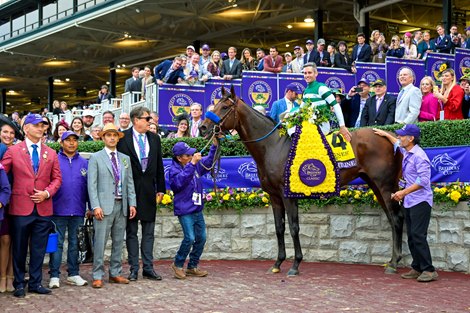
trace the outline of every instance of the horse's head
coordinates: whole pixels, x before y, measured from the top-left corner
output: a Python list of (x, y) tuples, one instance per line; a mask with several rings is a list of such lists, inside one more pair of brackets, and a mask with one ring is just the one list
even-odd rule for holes
[(211, 136), (213, 132), (226, 131), (233, 129), (236, 129), (237, 123), (237, 106), (240, 99), (236, 96), (234, 88), (232, 84), (231, 88), (230, 93), (226, 92), (223, 86), (221, 91), (222, 97), (218, 103), (214, 107), (213, 111), (208, 111), (202, 124), (199, 128), (201, 134), (205, 137)]

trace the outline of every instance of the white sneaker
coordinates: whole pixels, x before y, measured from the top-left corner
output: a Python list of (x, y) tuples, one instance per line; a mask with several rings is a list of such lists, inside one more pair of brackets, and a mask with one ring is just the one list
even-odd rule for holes
[(78, 275), (74, 276), (72, 276), (67, 278), (67, 283), (71, 285), (80, 286), (84, 286), (88, 284), (89, 283), (80, 276)]
[(52, 277), (50, 280), (49, 284), (49, 288), (51, 289), (55, 289), (60, 287), (60, 282), (59, 278), (55, 277)]

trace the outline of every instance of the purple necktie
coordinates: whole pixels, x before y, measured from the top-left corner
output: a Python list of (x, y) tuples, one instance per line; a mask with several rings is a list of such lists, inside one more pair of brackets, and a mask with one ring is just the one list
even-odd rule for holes
[(115, 184), (115, 196), (117, 197), (121, 197), (121, 195), (119, 191), (119, 187), (120, 175), (116, 157), (115, 152), (111, 152), (111, 157), (113, 172)]

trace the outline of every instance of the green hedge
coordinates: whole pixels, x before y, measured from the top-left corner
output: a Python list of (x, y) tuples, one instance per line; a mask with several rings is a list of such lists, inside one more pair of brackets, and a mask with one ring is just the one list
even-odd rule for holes
[[(418, 123), (422, 131), (421, 146), (426, 147), (458, 146), (463, 145), (470, 145), (470, 119), (465, 120), (443, 121)], [(222, 144), (222, 155), (227, 156), (237, 156), (248, 155), (247, 151), (242, 143), (238, 141), (224, 141)], [(104, 147), (102, 142), (81, 142), (79, 145), (79, 152), (95, 152), (100, 150)], [(181, 139), (163, 139), (162, 142), (163, 157), (167, 158), (172, 156), (171, 150), (174, 144)], [(183, 140), (196, 149), (201, 150), (206, 145), (207, 141), (202, 138), (184, 138)], [(394, 131), (403, 125), (395, 124), (381, 127), (377, 127), (390, 131)], [(60, 148), (60, 144), (53, 143), (48, 145), (57, 150)]]

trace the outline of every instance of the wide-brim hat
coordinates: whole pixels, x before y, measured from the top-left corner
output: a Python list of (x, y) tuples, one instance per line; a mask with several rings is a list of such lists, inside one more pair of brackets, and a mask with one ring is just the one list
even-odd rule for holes
[(124, 137), (124, 133), (118, 130), (118, 128), (112, 123), (107, 123), (104, 127), (102, 131), (99, 133), (99, 137), (103, 138), (106, 133), (113, 132), (117, 133), (120, 139), (121, 139)]

